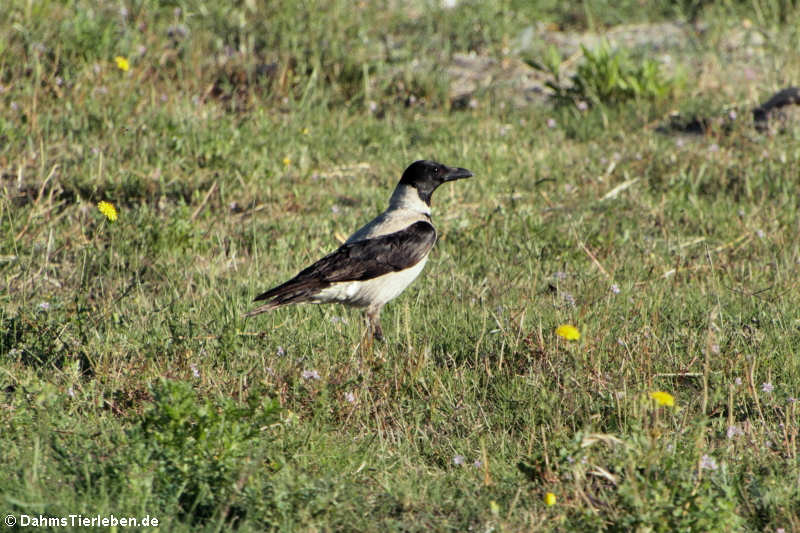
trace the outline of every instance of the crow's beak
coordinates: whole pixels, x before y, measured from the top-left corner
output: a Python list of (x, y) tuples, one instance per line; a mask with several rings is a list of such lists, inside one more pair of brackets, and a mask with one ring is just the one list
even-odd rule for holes
[(447, 167), (446, 172), (441, 176), (444, 182), (456, 180), (466, 178), (472, 177), (473, 173), (467, 169), (454, 167)]

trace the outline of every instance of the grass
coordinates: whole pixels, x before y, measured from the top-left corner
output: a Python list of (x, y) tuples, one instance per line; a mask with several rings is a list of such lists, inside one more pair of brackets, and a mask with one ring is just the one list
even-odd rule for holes
[[(763, 136), (749, 126), (746, 110), (798, 77), (798, 12), (789, 2), (697, 3), (564, 3), (464, 2), (451, 9), (434, 4), (270, 3), (257, 1), (210, 7), (198, 2), (57, 3), (12, 0), (0, 25), (0, 384), (0, 497), (4, 517), (151, 516), (169, 531), (223, 530), (371, 531), (560, 530), (800, 531), (800, 467), (797, 456), (800, 334), (797, 181), (799, 128)], [(669, 51), (687, 79), (660, 97), (578, 107), (542, 102), (509, 106), (490, 88), (477, 92), (473, 106), (454, 106), (445, 69), (452, 54), (473, 52), (501, 59), (513, 37), (539, 20), (573, 31), (686, 17), (707, 26), (689, 48)], [(367, 354), (358, 347), (363, 327), (358, 311), (334, 306), (285, 308), (244, 322), (253, 295), (288, 278), (381, 210), (406, 164), (423, 157), (472, 169), (476, 178), (444, 186), (432, 199), (439, 240), (421, 279), (383, 311), (386, 342)], [(688, 139), (658, 132), (673, 110), (700, 114), (707, 102), (710, 117), (731, 106), (743, 110), (731, 128)], [(723, 43), (724, 36), (742, 27), (769, 36), (769, 55), (756, 48), (744, 66)], [(120, 218), (111, 223), (95, 207), (101, 199), (115, 204)], [(561, 324), (575, 324), (582, 338), (569, 342), (554, 333)], [(673, 394), (675, 406), (660, 406), (648, 396), (656, 390)], [(748, 81), (735, 77), (747, 67), (764, 74)], [(116, 55), (130, 60), (128, 72), (116, 67)]]

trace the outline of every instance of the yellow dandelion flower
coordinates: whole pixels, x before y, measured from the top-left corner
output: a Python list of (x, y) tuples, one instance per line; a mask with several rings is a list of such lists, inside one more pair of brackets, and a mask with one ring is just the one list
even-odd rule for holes
[(285, 157), (283, 160), (283, 164), (288, 168), (291, 164), (291, 160), (289, 157)]
[(555, 504), (556, 502), (556, 496), (555, 494), (551, 492), (547, 492), (544, 497), (544, 501), (547, 506), (551, 506)]
[(97, 206), (100, 212), (105, 215), (108, 220), (113, 222), (118, 219), (118, 213), (115, 207), (111, 202), (102, 201), (97, 204)]
[(578, 329), (571, 325), (566, 324), (559, 326), (556, 330), (556, 334), (561, 337), (567, 340), (576, 340), (580, 339), (580, 333)]
[(302, 132), (303, 135), (308, 135), (309, 133), (309, 127), (308, 129), (307, 127), (303, 129)]
[(129, 61), (124, 57), (120, 56), (116, 56), (114, 60), (118, 69), (123, 70), (121, 71), (126, 72), (129, 70), (130, 66)]
[(671, 407), (674, 406), (675, 401), (673, 396), (667, 392), (661, 391), (654, 391), (649, 394), (650, 398), (656, 401), (658, 405)]
[(496, 516), (499, 515), (500, 510), (500, 506), (499, 505), (496, 501), (492, 500), (491, 502), (490, 500), (490, 510), (492, 514)]

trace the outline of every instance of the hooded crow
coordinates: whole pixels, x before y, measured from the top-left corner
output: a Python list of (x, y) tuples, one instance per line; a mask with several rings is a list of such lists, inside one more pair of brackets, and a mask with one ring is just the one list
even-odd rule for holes
[(383, 336), (380, 320), (380, 313), (384, 305), (402, 293), (420, 274), (437, 239), (437, 234), (431, 220), (431, 197), (436, 188), (446, 182), (474, 176), (465, 168), (449, 167), (433, 161), (421, 160), (413, 163), (405, 170), (389, 201), (389, 208), (351, 235), (341, 247), (300, 272), (292, 279), (257, 296), (254, 301), (267, 302), (246, 314), (247, 318), (287, 304), (302, 303), (337, 303), (364, 308), (372, 336), (380, 340)]

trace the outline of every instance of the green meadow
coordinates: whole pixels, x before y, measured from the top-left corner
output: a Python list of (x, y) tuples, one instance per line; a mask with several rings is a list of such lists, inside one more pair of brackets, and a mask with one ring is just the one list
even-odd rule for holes
[[(787, 106), (758, 128), (751, 111), (781, 88), (800, 84), (800, 6), (792, 0), (700, 1), (384, 1), (4, 0), (0, 20), (0, 519), (9, 530), (118, 531), (141, 527), (106, 526), (92, 517), (154, 517), (163, 531), (770, 531), (800, 531), (800, 238), (800, 118)], [(291, 277), (383, 210), (404, 168), (419, 158), (470, 169), (476, 177), (444, 185), (434, 194), (432, 208), (439, 239), (420, 278), (382, 312), (385, 342), (367, 346), (360, 310), (336, 306), (291, 306), (245, 320), (255, 295)], [(555, 333), (563, 324), (577, 328), (578, 340)]]

